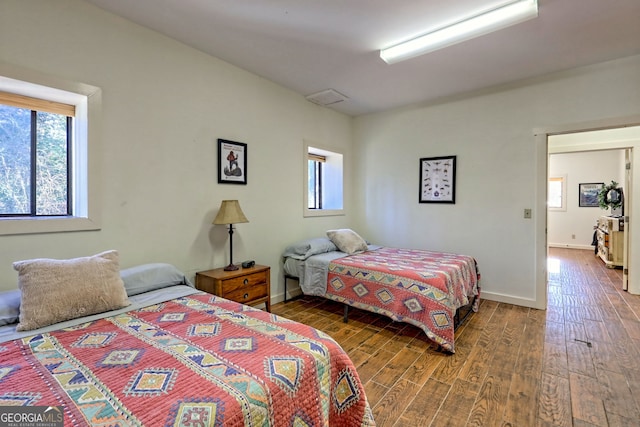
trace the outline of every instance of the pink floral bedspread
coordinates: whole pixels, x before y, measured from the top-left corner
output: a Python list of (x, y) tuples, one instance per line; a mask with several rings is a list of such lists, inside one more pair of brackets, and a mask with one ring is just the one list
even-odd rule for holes
[[(479, 281), (480, 277), (475, 259), (470, 256), (413, 249), (383, 248), (335, 259), (329, 265), (326, 297), (359, 308), (388, 316), (397, 321), (409, 323), (421, 328), (429, 338), (447, 351), (454, 352), (454, 316), (457, 309), (470, 303), (473, 296), (480, 296)], [(478, 298), (473, 310), (477, 312)]]

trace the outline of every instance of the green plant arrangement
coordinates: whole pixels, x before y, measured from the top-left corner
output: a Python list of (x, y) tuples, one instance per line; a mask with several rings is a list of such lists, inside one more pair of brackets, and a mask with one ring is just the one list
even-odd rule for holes
[[(598, 200), (600, 208), (605, 209), (611, 208), (614, 209), (620, 208), (622, 206), (623, 202), (621, 195), (621, 190), (618, 186), (618, 183), (612, 180), (610, 184), (606, 186), (603, 184), (598, 194)], [(610, 194), (613, 190), (615, 192)]]

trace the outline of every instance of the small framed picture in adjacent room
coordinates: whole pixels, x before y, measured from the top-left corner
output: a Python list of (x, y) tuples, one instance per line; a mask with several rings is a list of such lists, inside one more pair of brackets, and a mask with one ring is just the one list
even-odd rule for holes
[(598, 194), (604, 183), (579, 183), (579, 207), (599, 207)]
[(247, 184), (247, 144), (223, 139), (218, 139), (218, 183), (241, 184)]

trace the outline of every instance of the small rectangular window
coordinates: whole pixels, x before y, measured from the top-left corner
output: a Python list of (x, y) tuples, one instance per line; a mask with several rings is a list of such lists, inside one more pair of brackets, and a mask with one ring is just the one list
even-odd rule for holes
[(304, 204), (304, 216), (313, 216), (340, 215), (344, 213), (343, 208), (343, 154), (315, 146), (305, 145), (305, 181)]
[(566, 211), (566, 177), (562, 176), (557, 176), (553, 177), (549, 177), (548, 182), (548, 187), (547, 206), (549, 210), (560, 211)]
[(74, 106), (51, 102), (0, 91), (0, 175), (0, 216), (12, 216), (16, 217), (61, 216), (71, 215), (71, 193), (70, 184), (71, 146)]
[(308, 168), (308, 209), (322, 209), (322, 175), (323, 171), (322, 166), (326, 159), (325, 157), (317, 154), (309, 153)]
[(0, 235), (28, 234), (91, 230), (100, 230), (100, 164), (95, 153), (100, 153), (100, 120), (101, 92), (100, 88), (78, 82), (68, 81), (49, 75), (0, 63)]

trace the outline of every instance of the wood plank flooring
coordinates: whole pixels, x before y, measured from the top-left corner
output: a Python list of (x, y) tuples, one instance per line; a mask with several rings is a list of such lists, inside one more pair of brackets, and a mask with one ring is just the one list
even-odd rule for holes
[(631, 295), (621, 289), (621, 269), (607, 269), (592, 251), (551, 248), (549, 258), (548, 310), (543, 311), (483, 300), (479, 312), (473, 314), (456, 332), (456, 352), (453, 356), (440, 353), (419, 328), (391, 321), (385, 317), (355, 309), (350, 310), (349, 323), (342, 323), (343, 308), (340, 304), (315, 297), (305, 297), (272, 306), (272, 312), (313, 326), (328, 333), (341, 344), (355, 364), (366, 391), (378, 427), (455, 426), (568, 426), (581, 427), (604, 426), (640, 426), (640, 296)]

